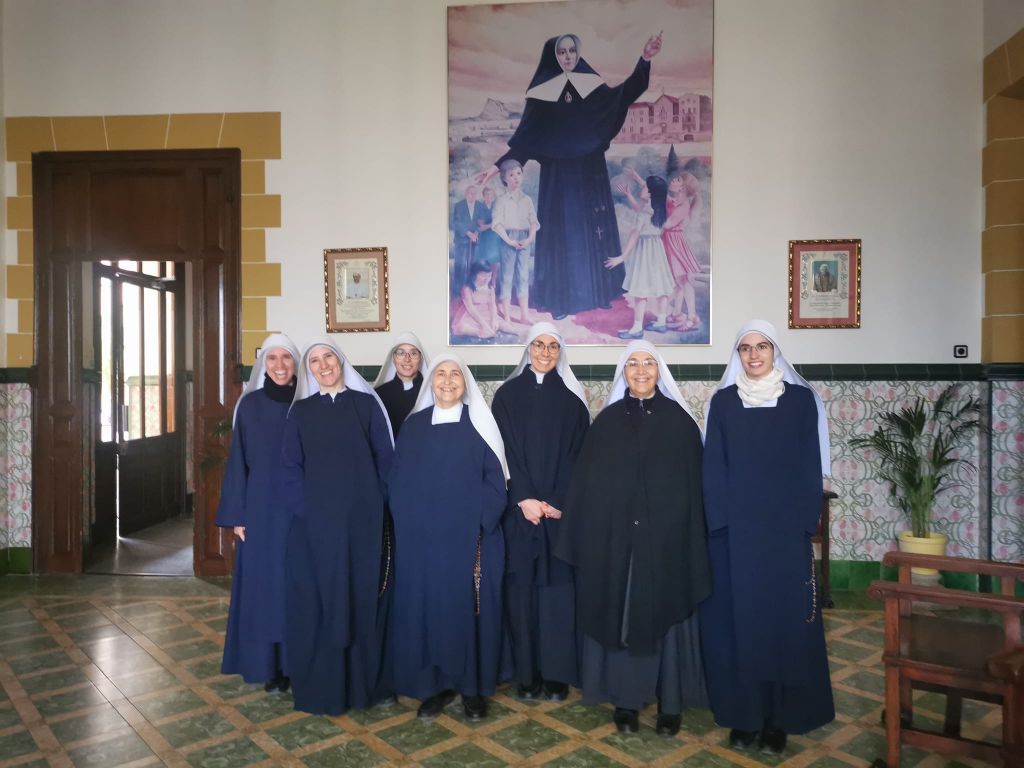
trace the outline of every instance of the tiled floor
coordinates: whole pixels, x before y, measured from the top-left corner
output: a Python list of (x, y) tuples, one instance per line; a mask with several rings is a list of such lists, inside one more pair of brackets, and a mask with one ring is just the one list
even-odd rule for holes
[(115, 574), (177, 576), (191, 576), (193, 572), (193, 518), (189, 516), (173, 518), (118, 539), (115, 545), (109, 545), (93, 554), (92, 561), (86, 569), (91, 574)]
[[(0, 578), (0, 766), (153, 766), (352, 766), (375, 765), (468, 766), (742, 766), (773, 765), (822, 768), (865, 765), (884, 752), (884, 736), (879, 724), (884, 683), (880, 667), (882, 615), (858, 595), (839, 596), (840, 608), (826, 615), (838, 716), (836, 722), (804, 737), (792, 737), (784, 760), (740, 754), (726, 747), (726, 731), (715, 727), (707, 711), (687, 711), (680, 736), (671, 740), (653, 734), (653, 709), (643, 713), (641, 734), (625, 737), (615, 734), (607, 709), (580, 706), (577, 694), (564, 703), (523, 704), (502, 692), (491, 703), (492, 716), (477, 726), (464, 721), (457, 703), (432, 724), (416, 720), (414, 700), (338, 718), (316, 717), (293, 711), (290, 695), (271, 695), (218, 672), (227, 605), (227, 583), (188, 578), (104, 577), (6, 577)], [(989, 707), (967, 705), (964, 713), (973, 734), (997, 739), (1000, 713)], [(981, 764), (903, 749), (904, 764), (924, 768)], [(944, 708), (942, 698), (926, 694), (917, 704), (936, 724)]]

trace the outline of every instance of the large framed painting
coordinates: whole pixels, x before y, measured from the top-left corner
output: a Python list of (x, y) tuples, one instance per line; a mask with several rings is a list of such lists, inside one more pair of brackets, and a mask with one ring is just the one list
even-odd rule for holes
[(621, 344), (638, 337), (659, 344), (708, 344), (710, 339), (713, 19), (713, 0), (572, 0), (561, 2), (448, 7), (449, 191), (449, 337), (452, 345), (521, 344), (530, 325), (539, 320), (553, 321), (570, 344)]

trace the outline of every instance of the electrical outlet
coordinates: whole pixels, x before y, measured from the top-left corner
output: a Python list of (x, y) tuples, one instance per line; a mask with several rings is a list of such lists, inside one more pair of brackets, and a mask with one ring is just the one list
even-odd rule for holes
[(957, 344), (953, 346), (953, 358), (966, 358), (968, 355), (968, 346), (964, 344)]

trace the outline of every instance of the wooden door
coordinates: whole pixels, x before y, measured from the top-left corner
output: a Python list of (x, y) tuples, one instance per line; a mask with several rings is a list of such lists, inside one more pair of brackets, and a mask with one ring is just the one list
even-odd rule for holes
[(37, 330), (36, 337), (37, 385), (34, 399), (33, 530), (35, 569), (42, 573), (82, 571), (83, 474), (90, 470), (83, 455), (82, 332), (82, 262), (130, 260), (192, 262), (194, 319), (193, 326), (195, 529), (194, 567), (196, 575), (222, 575), (231, 572), (231, 537), (214, 526), (224, 446), (209, 427), (227, 416), (238, 392), (240, 244), (240, 152), (228, 150), (39, 153), (33, 157)]

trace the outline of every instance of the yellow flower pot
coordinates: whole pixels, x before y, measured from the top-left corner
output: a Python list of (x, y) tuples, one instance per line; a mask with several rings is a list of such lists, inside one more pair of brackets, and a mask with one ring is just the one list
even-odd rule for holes
[[(900, 531), (898, 535), (898, 543), (900, 551), (918, 554), (938, 556), (944, 555), (948, 541), (948, 536), (933, 532), (927, 537), (917, 537), (912, 535), (911, 531)], [(927, 576), (934, 576), (938, 574), (937, 569), (913, 567), (912, 574)]]

